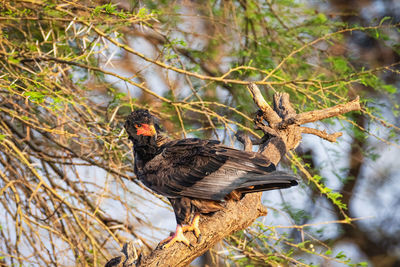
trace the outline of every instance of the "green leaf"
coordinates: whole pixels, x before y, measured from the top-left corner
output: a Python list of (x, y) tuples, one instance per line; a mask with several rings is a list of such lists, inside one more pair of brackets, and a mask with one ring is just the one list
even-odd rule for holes
[(383, 85), (382, 88), (387, 92), (391, 94), (395, 94), (397, 92), (397, 88), (395, 86), (391, 85)]
[(147, 16), (148, 12), (149, 11), (145, 8), (141, 8), (137, 14), (138, 17), (143, 19), (144, 18)]
[(13, 57), (9, 57), (8, 60), (9, 62), (15, 64), (19, 64), (20, 63), (20, 59), (17, 59)]
[(388, 16), (384, 16), (386, 17), (382, 18), (379, 24), (380, 27), (385, 21), (392, 19), (392, 17)]
[(341, 251), (335, 256), (335, 258), (340, 259), (345, 259), (348, 257), (343, 253), (345, 252)]
[(340, 73), (345, 73), (350, 71), (350, 67), (348, 65), (348, 61), (345, 59), (341, 57), (332, 57), (327, 60), (333, 64), (333, 66), (334, 70), (338, 71)]
[(327, 19), (326, 15), (323, 13), (319, 13), (315, 19), (314, 21), (318, 24), (322, 24), (326, 23)]
[(44, 101), (45, 95), (43, 93), (34, 91), (30, 91), (32, 92), (25, 92), (24, 95), (28, 96), (30, 100), (34, 102), (38, 102), (40, 103)]

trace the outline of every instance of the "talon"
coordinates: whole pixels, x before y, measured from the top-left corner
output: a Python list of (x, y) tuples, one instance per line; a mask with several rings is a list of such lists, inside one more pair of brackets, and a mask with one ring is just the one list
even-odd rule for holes
[(175, 243), (177, 242), (181, 242), (185, 244), (186, 246), (190, 246), (191, 245), (189, 241), (183, 234), (183, 229), (181, 225), (177, 225), (175, 234), (167, 238), (160, 242), (160, 244), (167, 243), (163, 245), (162, 246), (163, 249), (167, 248), (171, 246)]
[(192, 221), (190, 225), (187, 225), (183, 227), (183, 231), (193, 231), (196, 238), (200, 238), (199, 237), (201, 233), (199, 227), (200, 214), (196, 214)]

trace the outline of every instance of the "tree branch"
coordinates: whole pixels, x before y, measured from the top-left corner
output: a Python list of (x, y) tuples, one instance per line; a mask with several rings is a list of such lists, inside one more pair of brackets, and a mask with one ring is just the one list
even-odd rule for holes
[[(263, 113), (263, 118), (268, 122), (269, 126), (262, 125), (262, 121), (256, 122), (261, 130), (267, 135), (272, 136), (263, 145), (261, 153), (265, 154), (264, 151), (267, 153), (272, 150), (280, 150), (282, 156), (289, 150), (294, 149), (299, 143), (301, 139), (301, 133), (313, 134), (331, 142), (335, 142), (337, 137), (341, 136), (341, 133), (337, 133), (329, 134), (323, 131), (306, 127), (299, 127), (303, 124), (337, 116), (352, 111), (361, 110), (358, 96), (352, 101), (324, 109), (297, 114), (293, 108), (289, 100), (289, 95), (286, 93), (274, 93), (274, 110), (265, 102), (258, 87), (254, 84), (250, 84), (248, 87), (252, 95), (255, 102)], [(284, 152), (282, 149), (282, 144), (277, 141), (276, 139), (282, 140), (286, 147)], [(275, 163), (280, 162), (280, 156), (271, 161)]]
[(353, 100), (347, 103), (338, 105), (331, 107), (325, 109), (312, 111), (299, 114), (296, 118), (296, 120), (297, 124), (301, 125), (306, 123), (313, 122), (332, 117), (336, 116), (352, 111), (359, 110), (361, 109), (359, 101), (359, 97), (357, 95), (356, 99)]
[(203, 254), (224, 238), (239, 230), (244, 229), (251, 225), (258, 217), (267, 215), (266, 209), (261, 203), (261, 193), (246, 195), (242, 200), (238, 201), (231, 200), (226, 203), (226, 209), (215, 213), (211, 216), (202, 216), (199, 225), (202, 234), (200, 240), (200, 242), (196, 243), (196, 238), (193, 233), (185, 234), (194, 247), (190, 248), (183, 244), (179, 243), (165, 249), (158, 247), (148, 256), (139, 261), (138, 266), (144, 266), (148, 267), (155, 266), (186, 266), (196, 258)]
[(328, 134), (325, 130), (322, 131), (320, 130), (307, 127), (300, 127), (302, 133), (311, 134), (313, 134), (322, 138), (328, 141), (332, 142), (336, 142), (336, 139), (341, 136), (342, 136), (342, 134), (341, 132), (337, 132), (332, 134)]
[(253, 100), (262, 112), (265, 120), (271, 125), (278, 123), (282, 120), (265, 100), (257, 86), (253, 83), (252, 83), (248, 85), (248, 88), (252, 94)]

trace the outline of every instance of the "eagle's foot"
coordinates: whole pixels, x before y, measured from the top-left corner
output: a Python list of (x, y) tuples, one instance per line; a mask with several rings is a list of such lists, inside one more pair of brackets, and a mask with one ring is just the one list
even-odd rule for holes
[(182, 226), (181, 225), (177, 225), (175, 233), (171, 236), (167, 238), (160, 242), (160, 244), (164, 244), (162, 246), (163, 249), (167, 248), (171, 246), (175, 243), (177, 242), (181, 242), (190, 247), (192, 246), (189, 241), (183, 234), (184, 231)]
[(192, 221), (190, 225), (187, 225), (183, 226), (183, 231), (185, 232), (189, 231), (193, 231), (194, 234), (198, 239), (201, 233), (199, 227), (200, 214), (196, 214)]

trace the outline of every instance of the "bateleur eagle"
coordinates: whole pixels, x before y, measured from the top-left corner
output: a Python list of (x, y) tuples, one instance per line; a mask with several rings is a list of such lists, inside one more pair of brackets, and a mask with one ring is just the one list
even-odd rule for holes
[(199, 214), (208, 214), (222, 209), (224, 201), (231, 199), (239, 200), (243, 195), (247, 193), (286, 188), (297, 185), (296, 178), (286, 173), (276, 170), (275, 166), (266, 157), (259, 153), (242, 151), (226, 146), (215, 140), (203, 140), (195, 138), (190, 138), (178, 140), (171, 140), (163, 135), (157, 120), (147, 109), (137, 109), (127, 117), (125, 128), (133, 144), (134, 158), (134, 171), (137, 177), (149, 188), (155, 192), (168, 198), (173, 208), (176, 217), (177, 227), (175, 234), (163, 241), (167, 247), (178, 241), (190, 245), (189, 241), (184, 237), (183, 232), (188, 231), (194, 231), (195, 236), (199, 237), (200, 231), (198, 227), (199, 219)]

